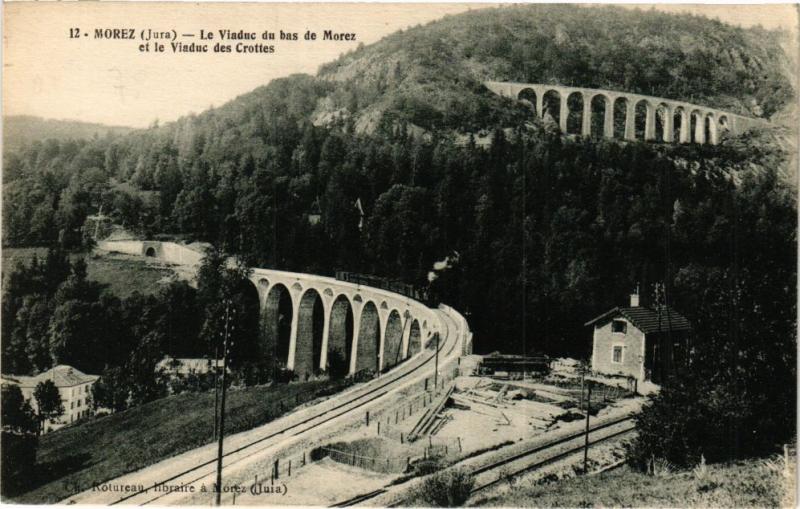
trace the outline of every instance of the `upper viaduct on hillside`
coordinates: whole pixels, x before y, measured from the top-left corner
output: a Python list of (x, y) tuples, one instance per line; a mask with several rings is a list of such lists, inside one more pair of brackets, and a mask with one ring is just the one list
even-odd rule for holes
[[(421, 351), (444, 326), (435, 311), (422, 303), (399, 293), (322, 276), (255, 268), (249, 276), (258, 294), (261, 326), (264, 333), (264, 345), (273, 349), (278, 361), (301, 377), (317, 374), (330, 368), (330, 353), (337, 349), (348, 363), (350, 375), (366, 368), (377, 372), (392, 367)], [(174, 264), (196, 267), (202, 262), (203, 252), (172, 242), (144, 241), (100, 241), (97, 246), (103, 250), (157, 258)], [(465, 339), (462, 349), (466, 353), (471, 352), (471, 339)]]
[[(558, 124), (563, 133), (612, 138), (655, 140), (668, 142), (717, 144), (721, 131), (728, 131), (732, 135), (738, 135), (751, 128), (766, 124), (765, 120), (752, 118), (686, 102), (624, 92), (553, 85), (490, 81), (483, 84), (490, 90), (499, 95), (527, 102), (537, 115), (542, 119), (546, 111)], [(602, 121), (599, 114), (602, 108)], [(621, 122), (614, 122), (617, 117)]]

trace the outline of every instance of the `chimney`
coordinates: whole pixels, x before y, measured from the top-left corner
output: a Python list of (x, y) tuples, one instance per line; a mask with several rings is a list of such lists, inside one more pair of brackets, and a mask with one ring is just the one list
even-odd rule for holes
[(635, 289), (634, 293), (630, 294), (630, 307), (639, 307), (640, 305), (639, 288), (637, 283), (636, 291)]

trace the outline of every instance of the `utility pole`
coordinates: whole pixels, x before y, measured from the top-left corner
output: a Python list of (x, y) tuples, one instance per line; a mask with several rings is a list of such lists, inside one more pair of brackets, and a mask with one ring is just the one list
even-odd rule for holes
[(586, 380), (587, 390), (586, 420), (585, 439), (584, 452), (583, 471), (585, 475), (588, 469), (587, 465), (588, 461), (589, 433), (590, 406), (591, 396), (591, 391), (592, 387), (591, 380)]
[(217, 472), (216, 483), (216, 505), (221, 506), (222, 482), (222, 466), (223, 450), (224, 428), (226, 389), (226, 379), (227, 359), (229, 348), (229, 334), (235, 329), (231, 323), (231, 316), (236, 311), (231, 309), (231, 303), (230, 299), (225, 299), (225, 319), (222, 376), (221, 377), (222, 391), (220, 405), (219, 419), (218, 440)]
[(438, 366), (439, 346), (439, 342), (440, 336), (438, 332), (436, 334), (436, 343), (435, 360), (434, 383), (434, 392), (436, 392), (438, 385)]
[(214, 432), (213, 437), (215, 441), (218, 436), (218, 423), (219, 415), (218, 411), (219, 407), (219, 359), (218, 346), (215, 347), (214, 364), (213, 368), (214, 370), (215, 396), (214, 419)]

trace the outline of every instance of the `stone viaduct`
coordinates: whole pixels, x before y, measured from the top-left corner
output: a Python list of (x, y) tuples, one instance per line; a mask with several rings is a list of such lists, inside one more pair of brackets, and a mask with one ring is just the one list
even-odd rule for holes
[[(251, 278), (258, 291), (262, 315), (261, 319), (267, 342), (274, 345), (279, 359), (285, 359), (286, 367), (301, 376), (319, 373), (329, 366), (329, 354), (337, 350), (349, 363), (349, 373), (369, 369), (377, 372), (390, 368), (421, 351), (436, 333), (441, 331), (442, 325), (436, 313), (422, 303), (393, 292), (321, 276), (264, 269), (254, 269)], [(315, 321), (322, 324), (322, 332), (314, 330)], [(290, 328), (288, 337), (280, 331), (282, 326)], [(291, 305), (291, 313), (288, 305), (281, 306), (281, 298)]]
[[(367, 369), (377, 372), (388, 369), (422, 351), (438, 331), (442, 332), (443, 325), (437, 312), (422, 303), (398, 293), (323, 276), (256, 268), (249, 277), (258, 293), (261, 325), (265, 347), (272, 349), (279, 363), (302, 377), (321, 373), (330, 368), (332, 352), (338, 351), (350, 374)], [(156, 258), (172, 264), (196, 268), (202, 262), (203, 252), (171, 241), (100, 241), (97, 246), (102, 250)], [(472, 344), (465, 344), (461, 346), (468, 354)]]
[[(617, 91), (539, 84), (488, 81), (484, 83), (487, 88), (498, 95), (526, 102), (541, 119), (547, 113), (558, 122), (562, 132), (570, 134), (568, 119), (572, 113), (579, 119), (580, 126), (576, 133), (585, 136), (593, 136), (593, 124), (598, 127), (597, 134), (609, 138), (621, 137), (627, 140), (643, 139), (647, 141), (656, 140), (668, 142), (717, 144), (722, 131), (727, 131), (732, 135), (737, 135), (757, 126), (765, 125), (767, 121), (680, 101)], [(616, 133), (615, 114), (624, 110), (624, 114), (620, 115), (624, 128), (621, 133)], [(637, 109), (643, 105), (644, 126), (637, 130)], [(582, 100), (580, 111), (571, 111), (570, 104), (574, 98)], [(602, 105), (602, 123), (593, 123), (593, 113), (599, 113), (600, 106), (599, 101)], [(597, 104), (597, 109), (593, 111), (593, 103)]]

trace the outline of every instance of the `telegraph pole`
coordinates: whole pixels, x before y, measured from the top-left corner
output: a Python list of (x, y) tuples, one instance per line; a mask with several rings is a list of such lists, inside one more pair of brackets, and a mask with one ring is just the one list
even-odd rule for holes
[(585, 443), (584, 448), (583, 471), (585, 475), (587, 473), (589, 438), (589, 427), (590, 411), (591, 391), (592, 387), (591, 380), (586, 381), (588, 393), (587, 394), (586, 417)]
[(231, 308), (231, 303), (230, 299), (225, 299), (225, 322), (224, 335), (223, 362), (221, 380), (222, 388), (219, 417), (217, 469), (216, 486), (216, 505), (221, 506), (222, 482), (222, 466), (223, 450), (224, 428), (226, 389), (226, 378), (227, 360), (229, 349), (229, 334), (234, 330), (234, 326), (230, 323), (231, 319), (231, 315), (235, 313)]
[(438, 332), (436, 334), (436, 342), (435, 361), (434, 384), (434, 393), (438, 387), (438, 364), (439, 348), (439, 344), (440, 336)]
[(214, 420), (214, 432), (213, 436), (215, 440), (217, 439), (219, 414), (219, 359), (218, 346), (215, 348), (214, 363), (213, 367), (214, 371), (215, 395)]

